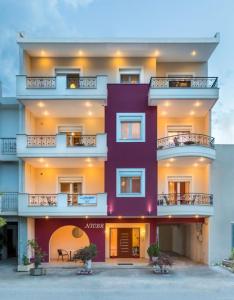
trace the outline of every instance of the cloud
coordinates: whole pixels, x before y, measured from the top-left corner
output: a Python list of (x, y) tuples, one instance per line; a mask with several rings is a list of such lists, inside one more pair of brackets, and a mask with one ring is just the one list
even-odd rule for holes
[(92, 3), (95, 0), (63, 0), (65, 4), (69, 5), (76, 9), (80, 6), (86, 6)]

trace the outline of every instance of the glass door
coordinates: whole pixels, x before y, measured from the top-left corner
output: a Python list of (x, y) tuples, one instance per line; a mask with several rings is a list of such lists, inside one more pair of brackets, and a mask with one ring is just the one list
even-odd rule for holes
[(169, 200), (170, 204), (174, 205), (178, 204), (182, 204), (186, 201), (187, 197), (187, 196), (190, 192), (190, 188), (191, 182), (188, 178), (188, 180), (184, 179), (179, 180), (173, 179), (169, 179), (168, 182), (168, 186)]

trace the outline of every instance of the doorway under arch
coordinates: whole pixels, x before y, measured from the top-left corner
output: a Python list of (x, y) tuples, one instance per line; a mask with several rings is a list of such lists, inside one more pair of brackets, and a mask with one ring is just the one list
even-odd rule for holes
[(49, 243), (49, 260), (50, 262), (55, 261), (57, 261), (58, 257), (58, 249), (62, 249), (67, 251), (70, 255), (70, 251), (74, 252), (75, 251), (87, 246), (90, 245), (89, 237), (88, 236), (83, 230), (76, 226), (72, 225), (67, 225), (59, 228), (53, 232), (50, 238)]

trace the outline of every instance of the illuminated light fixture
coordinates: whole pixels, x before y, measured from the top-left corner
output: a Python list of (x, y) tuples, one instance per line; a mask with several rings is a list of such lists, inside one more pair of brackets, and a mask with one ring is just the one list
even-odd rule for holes
[(195, 114), (195, 112), (194, 111), (190, 111), (190, 114), (191, 116)]
[(44, 161), (43, 157), (42, 159), (41, 157), (39, 160), (40, 163), (43, 163)]
[(92, 167), (93, 167), (93, 163), (92, 165), (91, 163), (87, 166)]
[(78, 53), (79, 56), (82, 56), (83, 55), (83, 51), (81, 50), (79, 50)]
[(37, 106), (41, 108), (42, 108), (46, 105), (44, 103), (40, 101), (40, 102), (37, 103)]
[(156, 57), (158, 57), (160, 54), (159, 50), (155, 50), (154, 55)]
[(90, 110), (88, 113), (89, 116), (92, 116), (93, 114)]
[(84, 217), (87, 219), (88, 219), (88, 216)]
[(146, 216), (141, 216), (142, 219), (146, 218), (144, 217)]
[(199, 107), (203, 104), (201, 102), (197, 101), (194, 103), (195, 108), (196, 107)]
[(201, 162), (204, 162), (205, 160), (206, 159), (202, 157), (198, 160)]
[(196, 163), (193, 164), (194, 167), (198, 167), (198, 164)]
[(91, 160), (92, 159), (88, 158), (87, 157), (86, 162), (91, 162)]
[(46, 216), (45, 215), (45, 219), (48, 219), (50, 217)]
[(73, 132), (70, 134), (73, 136), (76, 134)]
[(119, 50), (116, 51), (116, 56), (121, 56), (121, 51)]
[(118, 219), (122, 219), (122, 216), (118, 216)]
[(69, 86), (70, 89), (75, 89), (77, 87), (75, 83), (70, 83)]
[(87, 107), (91, 107), (91, 103), (89, 102), (85, 102), (85, 106)]
[(40, 53), (43, 57), (46, 53), (43, 49), (40, 51)]
[(170, 167), (170, 163), (166, 163), (166, 167)]
[(162, 111), (161, 115), (163, 116), (167, 115), (167, 112), (166, 111)]
[(168, 217), (169, 219), (172, 218), (172, 215), (169, 215)]
[(47, 115), (48, 117), (49, 113), (48, 111), (44, 111), (43, 113), (46, 117)]
[(170, 158), (169, 160), (170, 162), (174, 162), (175, 160), (175, 158)]
[(199, 218), (199, 215), (195, 215), (195, 218)]
[(172, 104), (170, 102), (166, 101), (164, 104), (165, 107), (168, 107)]
[(50, 166), (47, 164), (45, 164), (45, 167), (48, 168)]
[(192, 56), (196, 56), (197, 54), (197, 53), (194, 49), (191, 53)]

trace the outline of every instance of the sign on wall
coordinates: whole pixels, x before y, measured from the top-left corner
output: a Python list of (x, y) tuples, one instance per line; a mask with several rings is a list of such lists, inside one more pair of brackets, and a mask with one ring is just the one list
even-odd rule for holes
[(97, 196), (95, 195), (78, 195), (78, 205), (96, 205), (97, 203)]
[(103, 223), (87, 223), (84, 228), (87, 229), (104, 229), (104, 225), (106, 224)]

